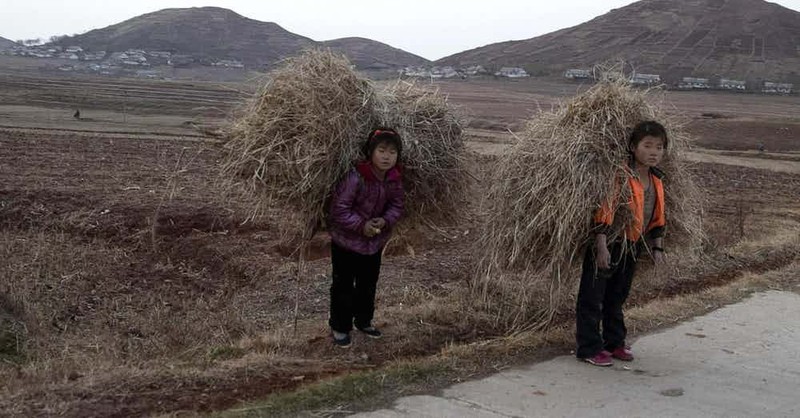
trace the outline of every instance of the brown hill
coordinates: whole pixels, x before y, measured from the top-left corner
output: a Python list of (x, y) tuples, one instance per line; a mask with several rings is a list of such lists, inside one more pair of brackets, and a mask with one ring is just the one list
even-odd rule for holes
[(105, 28), (90, 31), (84, 34), (60, 39), (57, 43), (63, 46), (76, 45), (94, 51), (124, 51), (130, 49), (139, 49), (165, 51), (209, 59), (238, 59), (251, 66), (269, 65), (316, 43), (312, 40), (287, 31), (275, 23), (258, 21), (244, 17), (230, 10), (216, 7), (200, 7), (202, 8), (167, 9), (139, 16)]
[(527, 40), (498, 43), (467, 51), (441, 59), (437, 63), (445, 65), (460, 65), (521, 66), (535, 74), (555, 74), (567, 68), (585, 68), (604, 61), (622, 59), (630, 63), (636, 71), (646, 73), (659, 73), (669, 82), (685, 76), (727, 77), (741, 79), (772, 79), (797, 81), (800, 70), (800, 12), (761, 0), (643, 0), (625, 7), (617, 9), (583, 24)]
[(213, 7), (167, 9), (139, 16), (114, 25), (75, 36), (61, 38), (56, 43), (62, 46), (76, 45), (92, 51), (122, 52), (132, 48), (153, 51), (168, 51), (176, 54), (192, 56), (200, 60), (236, 59), (251, 67), (261, 67), (268, 66), (282, 59), (296, 54), (306, 48), (327, 45), (345, 54), (360, 68), (368, 69), (393, 68), (428, 62), (422, 58), (374, 41), (358, 38), (348, 38), (321, 43), (288, 31), (275, 23), (259, 21), (247, 18), (227, 9)]
[(350, 37), (321, 42), (324, 45), (347, 56), (358, 68), (376, 70), (398, 68), (408, 66), (422, 66), (429, 65), (430, 61), (424, 58), (380, 42), (364, 38), (356, 37)]
[(8, 39), (1, 37), (0, 38), (0, 51), (12, 48), (12, 47), (17, 45), (16, 43)]

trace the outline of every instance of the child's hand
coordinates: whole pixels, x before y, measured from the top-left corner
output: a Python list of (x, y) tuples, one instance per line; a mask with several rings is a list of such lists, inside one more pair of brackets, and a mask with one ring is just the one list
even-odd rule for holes
[(378, 224), (375, 219), (371, 219), (365, 223), (363, 233), (365, 236), (371, 238), (381, 233), (381, 228), (377, 227)]
[(606, 245), (602, 245), (599, 242), (596, 246), (596, 260), (597, 268), (602, 270), (606, 270), (610, 268), (611, 260), (611, 255)]
[(384, 218), (373, 218), (375, 219), (371, 220), (375, 222), (375, 227), (378, 229), (382, 229), (386, 226), (386, 222)]

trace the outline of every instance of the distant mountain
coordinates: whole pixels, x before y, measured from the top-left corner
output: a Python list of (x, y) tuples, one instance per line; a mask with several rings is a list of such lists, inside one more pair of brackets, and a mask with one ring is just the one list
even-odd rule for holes
[(354, 37), (349, 37), (322, 42), (323, 45), (333, 50), (344, 54), (359, 68), (376, 70), (397, 68), (409, 66), (423, 66), (428, 65), (432, 62), (424, 58), (380, 42), (364, 38)]
[(659, 73), (667, 80), (688, 76), (726, 77), (740, 79), (767, 79), (800, 80), (800, 12), (761, 0), (643, 0), (622, 8), (617, 9), (583, 24), (527, 40), (498, 43), (459, 53), (439, 60), (436, 64), (447, 65), (521, 66), (533, 73), (557, 73), (567, 68), (586, 68), (605, 61), (622, 59), (630, 63), (635, 70), (642, 73)]
[(237, 59), (251, 66), (269, 65), (316, 43), (312, 40), (292, 33), (274, 23), (258, 21), (246, 18), (230, 10), (216, 7), (181, 9), (167, 9), (139, 16), (105, 28), (90, 31), (84, 34), (60, 39), (57, 43), (63, 46), (76, 45), (92, 51), (124, 51), (130, 49), (139, 49), (165, 51), (211, 59)]
[(190, 55), (203, 61), (230, 59), (242, 61), (246, 66), (263, 68), (310, 47), (328, 46), (347, 55), (359, 68), (368, 69), (395, 68), (429, 62), (422, 58), (374, 41), (358, 38), (349, 38), (325, 42), (319, 42), (290, 32), (275, 23), (258, 21), (244, 17), (228, 9), (213, 7), (167, 9), (139, 16), (105, 28), (90, 31), (84, 34), (59, 39), (56, 44), (65, 47), (75, 45), (91, 51), (121, 52), (130, 49), (139, 49), (151, 51), (166, 51), (182, 55)]
[(10, 49), (13, 47), (18, 45), (18, 44), (8, 39), (1, 37), (0, 38), (0, 51)]

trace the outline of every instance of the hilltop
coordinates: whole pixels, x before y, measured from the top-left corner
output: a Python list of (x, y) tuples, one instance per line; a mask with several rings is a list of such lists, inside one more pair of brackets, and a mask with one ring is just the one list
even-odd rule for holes
[(244, 17), (230, 10), (216, 7), (200, 7), (202, 8), (167, 9), (139, 16), (105, 28), (90, 31), (84, 34), (60, 39), (57, 43), (62, 46), (77, 45), (92, 51), (124, 51), (132, 49), (162, 51), (194, 56), (201, 60), (226, 59), (237, 59), (250, 66), (268, 65), (316, 44), (313, 40), (287, 31), (275, 23), (258, 21)]
[(359, 68), (368, 69), (396, 68), (429, 62), (420, 57), (378, 42), (362, 38), (347, 38), (324, 42), (319, 42), (291, 32), (272, 22), (264, 22), (248, 18), (227, 9), (215, 7), (166, 9), (132, 18), (123, 22), (79, 35), (59, 39), (55, 44), (62, 47), (79, 46), (88, 51), (120, 52), (130, 50), (162, 51), (191, 57), (197, 62), (206, 64), (222, 60), (236, 60), (249, 67), (262, 68), (267, 67), (287, 57), (295, 55), (306, 48), (328, 46), (347, 55)]

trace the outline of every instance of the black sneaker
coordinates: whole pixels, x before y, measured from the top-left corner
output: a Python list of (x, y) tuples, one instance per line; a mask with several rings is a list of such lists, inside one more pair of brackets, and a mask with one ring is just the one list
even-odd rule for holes
[(333, 341), (335, 345), (341, 348), (346, 348), (350, 347), (351, 343), (351, 338), (349, 333), (340, 333), (335, 331), (332, 333)]
[(363, 328), (358, 328), (358, 330), (365, 334), (369, 337), (374, 339), (378, 339), (382, 337), (382, 333), (376, 328), (372, 326), (367, 327)]

